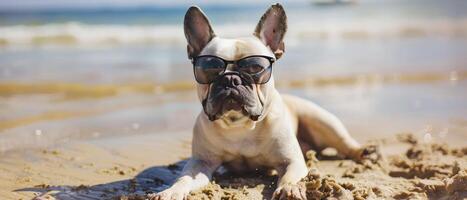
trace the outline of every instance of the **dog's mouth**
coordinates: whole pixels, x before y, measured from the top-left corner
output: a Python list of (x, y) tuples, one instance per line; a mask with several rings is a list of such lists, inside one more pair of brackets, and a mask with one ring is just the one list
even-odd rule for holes
[(243, 109), (243, 105), (239, 101), (232, 97), (227, 97), (222, 105), (222, 112), (224, 113), (231, 110), (236, 111), (242, 111)]
[(205, 100), (203, 102), (203, 108), (209, 119), (209, 120), (214, 121), (223, 117), (232, 117), (230, 116), (225, 116), (226, 113), (233, 111), (240, 113), (244, 116), (248, 116), (252, 121), (257, 121), (262, 112), (262, 108), (254, 98), (254, 94), (246, 88), (223, 88), (217, 91), (215, 87), (210, 93), (211, 95)]

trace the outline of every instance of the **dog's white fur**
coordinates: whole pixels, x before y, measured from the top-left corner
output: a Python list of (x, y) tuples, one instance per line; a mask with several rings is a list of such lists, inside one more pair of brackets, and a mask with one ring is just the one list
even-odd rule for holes
[[(294, 185), (307, 174), (307, 169), (301, 148), (319, 148), (332, 147), (338, 150), (343, 155), (354, 158), (358, 157), (361, 149), (359, 144), (349, 135), (345, 127), (335, 116), (311, 102), (296, 97), (285, 95), (280, 95), (274, 86), (273, 76), (267, 84), (258, 84), (255, 89), (257, 94), (258, 101), (263, 102), (264, 111), (258, 121), (253, 121), (243, 114), (233, 111), (226, 112), (223, 117), (215, 121), (210, 121), (205, 113), (201, 112), (197, 118), (193, 131), (192, 156), (184, 168), (181, 177), (169, 188), (155, 195), (155, 199), (161, 200), (172, 199), (184, 199), (192, 191), (208, 184), (213, 173), (221, 164), (227, 165), (229, 169), (239, 171), (267, 167), (275, 169), (279, 176), (278, 186), (273, 198), (283, 199), (292, 196), (303, 199), (307, 197)], [(252, 55), (264, 55), (274, 57), (274, 52), (259, 39), (253, 36), (244, 38), (230, 39), (215, 37), (206, 45), (199, 55), (215, 55), (228, 60), (235, 60)], [(197, 88), (199, 100), (202, 101), (207, 98), (210, 86), (206, 84), (198, 84)], [(297, 141), (297, 132), (303, 133)]]

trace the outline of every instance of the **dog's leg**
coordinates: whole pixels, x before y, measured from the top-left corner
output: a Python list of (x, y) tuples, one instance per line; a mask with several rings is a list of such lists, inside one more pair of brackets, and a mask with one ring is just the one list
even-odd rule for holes
[[(278, 186), (274, 193), (272, 198), (273, 200), (294, 199), (306, 199), (305, 188), (301, 185), (297, 184), (302, 178), (306, 176), (308, 170), (305, 164), (304, 160), (299, 160), (295, 161), (292, 161), (288, 164), (282, 165), (276, 168), (279, 174), (280, 178), (278, 181)], [(299, 152), (296, 153), (301, 156)]]
[(281, 142), (277, 142), (277, 146), (273, 145), (269, 151), (269, 156), (273, 156), (273, 157), (277, 163), (274, 167), (278, 174), (279, 178), (277, 183), (277, 187), (273, 194), (272, 199), (274, 200), (297, 199), (306, 199), (305, 188), (301, 185), (297, 184), (300, 180), (306, 176), (308, 172), (304, 157), (302, 156), (300, 147), (296, 138), (292, 130), (294, 129), (290, 128), (285, 128), (291, 131), (280, 138), (276, 138)]
[(303, 123), (300, 125), (307, 128), (309, 130), (305, 132), (312, 135), (310, 136), (315, 139), (321, 144), (318, 146), (325, 147), (331, 147), (336, 149), (339, 153), (351, 158), (355, 159), (359, 159), (359, 153), (361, 146), (354, 138), (352, 138), (343, 124), (337, 117), (323, 109), (318, 107), (309, 107), (311, 112), (301, 116), (299, 116), (299, 123)]
[(291, 110), (296, 113), (300, 127), (299, 133), (307, 134), (300, 137), (309, 138), (309, 140), (304, 142), (314, 142), (310, 145), (319, 148), (331, 147), (336, 149), (340, 153), (347, 157), (355, 159), (360, 159), (362, 151), (361, 145), (356, 140), (352, 138), (343, 124), (337, 117), (312, 102), (292, 96), (284, 96), (284, 100)]
[(191, 158), (185, 166), (180, 177), (176, 181), (171, 187), (150, 197), (151, 200), (182, 200), (186, 198), (190, 191), (195, 190), (208, 184), (213, 173), (221, 163), (217, 161), (207, 161), (194, 158)]

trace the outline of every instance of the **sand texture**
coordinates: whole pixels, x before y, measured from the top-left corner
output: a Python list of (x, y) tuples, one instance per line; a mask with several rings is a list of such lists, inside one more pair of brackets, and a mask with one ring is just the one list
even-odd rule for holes
[[(356, 162), (349, 160), (319, 160), (314, 157), (314, 152), (307, 152), (308, 166), (311, 166), (309, 173), (299, 184), (306, 194), (307, 199), (354, 199), (359, 200), (370, 199), (467, 199), (467, 147), (461, 148), (449, 148), (448, 146), (434, 143), (422, 144), (411, 135), (400, 135), (399, 142), (404, 143), (408, 148), (401, 154), (388, 155), (374, 162), (367, 160)], [(264, 177), (259, 180), (252, 181), (247, 178), (242, 180), (233, 178), (233, 184), (223, 179), (191, 194), (191, 199), (254, 199), (269, 198), (275, 188), (274, 184), (269, 184), (277, 177)], [(399, 145), (403, 144), (381, 144), (384, 146)], [(236, 182), (246, 182), (243, 186)], [(254, 181), (259, 184), (251, 185)], [(238, 188), (233, 190), (230, 188)]]
[[(0, 169), (2, 176), (0, 195), (10, 199), (147, 199), (147, 195), (167, 188), (179, 174), (189, 154), (189, 142), (185, 137), (187, 133), (178, 133), (165, 136), (140, 136), (120, 139), (121, 146), (115, 145), (116, 141), (110, 142), (80, 143), (52, 149), (45, 149), (39, 152), (30, 152), (26, 155), (20, 153), (8, 155), (0, 164)], [(310, 168), (309, 174), (298, 185), (309, 199), (467, 199), (467, 147), (452, 147), (448, 145), (435, 143), (423, 143), (412, 135), (406, 134), (396, 137), (374, 141), (383, 156), (378, 159), (358, 161), (344, 160), (329, 152), (317, 153), (310, 151), (306, 153), (307, 163)], [(240, 175), (227, 172), (217, 173), (209, 185), (190, 194), (189, 199), (269, 199), (274, 191), (277, 178), (274, 173), (259, 171), (255, 173)], [(159, 141), (159, 145), (154, 145), (149, 141)], [(166, 164), (157, 165), (154, 160)], [(166, 152), (170, 150), (174, 151), (169, 156)], [(150, 151), (153, 147), (161, 151)]]

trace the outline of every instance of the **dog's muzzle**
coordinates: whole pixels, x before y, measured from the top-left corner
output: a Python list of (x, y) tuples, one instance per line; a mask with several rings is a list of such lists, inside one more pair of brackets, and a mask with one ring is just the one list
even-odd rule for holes
[(262, 112), (262, 106), (256, 99), (256, 94), (254, 90), (254, 84), (251, 77), (245, 76), (237, 72), (227, 72), (221, 76), (214, 82), (212, 84), (207, 99), (203, 100), (203, 109), (210, 121), (215, 121), (223, 116), (223, 114), (231, 110), (241, 112), (252, 120), (257, 121)]

